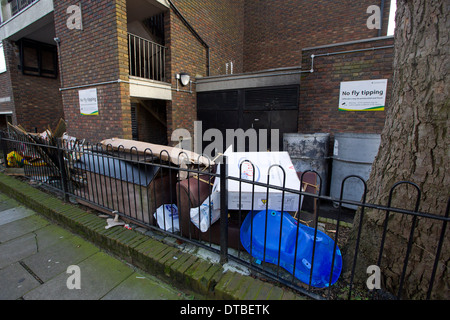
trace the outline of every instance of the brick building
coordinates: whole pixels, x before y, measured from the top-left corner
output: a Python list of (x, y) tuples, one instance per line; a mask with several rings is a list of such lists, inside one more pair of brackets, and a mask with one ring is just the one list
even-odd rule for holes
[[(390, 0), (362, 0), (356, 6), (354, 1), (298, 0), (267, 1), (247, 0), (213, 0), (209, 1), (185, 0), (36, 0), (20, 1), (1, 0), (0, 38), (6, 62), (5, 70), (0, 70), (0, 116), (22, 125), (28, 130), (42, 130), (48, 126), (54, 126), (62, 116), (66, 121), (69, 134), (95, 142), (113, 136), (172, 145), (171, 136), (175, 129), (184, 128), (193, 133), (195, 120), (203, 120), (203, 130), (212, 127), (224, 129), (277, 128), (282, 132), (380, 132), (384, 122), (384, 112), (338, 112), (339, 82), (352, 80), (391, 79), (393, 37), (386, 37)], [(369, 29), (367, 8), (374, 4), (381, 8), (381, 29)], [(189, 74), (191, 81), (184, 87), (178, 78), (180, 74)], [(312, 53), (317, 56), (314, 62), (314, 72), (310, 73)]]
[(344, 81), (379, 79), (388, 79), (386, 99), (386, 106), (389, 106), (391, 89), (393, 53), (393, 37), (377, 37), (368, 39), (302, 49), (302, 68), (306, 70), (312, 67), (314, 72), (302, 74), (300, 90), (300, 103), (298, 127), (300, 132), (306, 133), (323, 132), (333, 133), (342, 132), (369, 133), (381, 133), (385, 118), (385, 111), (347, 112), (338, 109), (340, 83)]

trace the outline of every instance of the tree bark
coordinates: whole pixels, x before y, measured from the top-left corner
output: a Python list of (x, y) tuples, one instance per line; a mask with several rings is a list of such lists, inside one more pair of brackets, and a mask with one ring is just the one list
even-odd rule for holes
[[(391, 103), (387, 110), (385, 126), (382, 133), (379, 152), (373, 164), (371, 174), (367, 184), (367, 203), (387, 205), (391, 188), (397, 181), (412, 181), (421, 189), (419, 211), (439, 215), (445, 215), (450, 190), (449, 175), (449, 127), (450, 100), (449, 95), (450, 1), (446, 0), (397, 0), (393, 89)], [(442, 221), (420, 218), (413, 222), (413, 216), (396, 213), (390, 213), (388, 221), (388, 229), (380, 266), (384, 289), (397, 295), (412, 223), (416, 222), (412, 248), (407, 266), (401, 297), (409, 299), (422, 299), (426, 297), (439, 238), (443, 225)], [(367, 279), (366, 267), (377, 264), (383, 225), (385, 220), (385, 212), (378, 210), (366, 210), (363, 216), (362, 231), (356, 278), (360, 280)], [(431, 298), (438, 299), (449, 299), (449, 255), (450, 251), (449, 232), (446, 232), (437, 270)], [(409, 185), (403, 184), (394, 189), (391, 206), (395, 207), (414, 210), (418, 194), (415, 188)], [(354, 252), (360, 214), (356, 214), (351, 240), (346, 248), (349, 253)], [(353, 256), (346, 259), (346, 267), (350, 270)]]

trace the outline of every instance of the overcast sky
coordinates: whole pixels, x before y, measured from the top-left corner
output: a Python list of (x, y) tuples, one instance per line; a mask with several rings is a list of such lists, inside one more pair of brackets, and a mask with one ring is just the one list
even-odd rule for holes
[(387, 35), (392, 35), (394, 34), (395, 22), (396, 1), (397, 0), (392, 0), (391, 3), (388, 26)]
[(2, 43), (0, 41), (0, 73), (6, 71), (6, 67), (5, 58), (4, 54), (3, 47)]

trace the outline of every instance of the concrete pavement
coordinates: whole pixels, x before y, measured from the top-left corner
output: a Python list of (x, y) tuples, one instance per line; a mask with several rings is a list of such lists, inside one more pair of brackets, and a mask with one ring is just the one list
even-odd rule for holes
[(138, 270), (132, 266), (112, 256), (90, 243), (51, 222), (7, 196), (0, 192), (0, 300), (24, 299), (29, 300), (101, 300), (116, 299), (139, 300), (175, 300), (192, 298), (155, 277)]

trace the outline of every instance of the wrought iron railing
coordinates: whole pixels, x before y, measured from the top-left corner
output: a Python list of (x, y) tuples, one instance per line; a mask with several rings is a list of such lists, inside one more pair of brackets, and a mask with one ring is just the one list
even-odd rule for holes
[(165, 64), (166, 62), (166, 52), (167, 48), (159, 44), (135, 35), (128, 33), (129, 70), (130, 75), (147, 79), (165, 82), (166, 78)]
[(29, 5), (34, 2), (39, 1), (37, 0), (13, 0), (9, 3), (11, 3), (11, 12), (13, 16), (20, 12), (21, 11)]
[(9, 19), (13, 17), (23, 10), (31, 4), (40, 0), (11, 0), (7, 2), (6, 2), (1, 6), (0, 11), (0, 24), (1, 24)]
[[(411, 290), (407, 275), (411, 273), (412, 249), (423, 244), (416, 244), (417, 226), (422, 224), (432, 226), (435, 231), (432, 236), (428, 236), (429, 274), (422, 281), (428, 285), (420, 299), (429, 299), (435, 296), (436, 291), (447, 286), (442, 279), (442, 263), (448, 261), (447, 240), (445, 234), (449, 220), (449, 204), (442, 215), (419, 212), (420, 190), (413, 182), (402, 181), (394, 185), (387, 205), (366, 203), (366, 185), (363, 179), (357, 176), (348, 176), (342, 183), (342, 190), (349, 179), (363, 180), (364, 194), (361, 201), (344, 200), (342, 196), (338, 199), (320, 195), (320, 177), (317, 191), (306, 189), (292, 190), (280, 185), (259, 182), (242, 176), (242, 162), (239, 167), (241, 174), (237, 177), (228, 174), (228, 161), (225, 155), (219, 165), (200, 166), (201, 160), (195, 164), (179, 165), (187, 154), (183, 152), (174, 155), (164, 150), (157, 154), (149, 148), (142, 150), (102, 144), (90, 144), (58, 139), (49, 143), (35, 135), (19, 133), (2, 133), (0, 143), (6, 163), (13, 161), (14, 151), (20, 156), (17, 160), (18, 165), (23, 166), (25, 175), (62, 194), (65, 198), (74, 197), (78, 202), (112, 214), (117, 214), (131, 223), (160, 232), (207, 249), (220, 255), (222, 263), (232, 260), (247, 268), (253, 273), (272, 281), (277, 281), (314, 299), (398, 299), (403, 297), (405, 290)], [(382, 283), (371, 288), (365, 281), (356, 280), (356, 267), (361, 255), (361, 229), (369, 210), (375, 210), (379, 219), (381, 243), (371, 248), (375, 253), (375, 267), (392, 272), (391, 266), (385, 266), (387, 246), (407, 248), (398, 253), (400, 262), (398, 282), (388, 288)], [(243, 185), (249, 185), (251, 192), (251, 208), (256, 207), (255, 189), (262, 189), (267, 195), (264, 210), (228, 210), (228, 184), (233, 181), (239, 182), (239, 209), (241, 205)], [(417, 197), (410, 204), (414, 210), (391, 207), (392, 192), (406, 185), (417, 191)], [(404, 218), (407, 222), (403, 238), (388, 236), (388, 228), (393, 222), (393, 216)], [(300, 210), (288, 211), (284, 205), (288, 195), (298, 197)], [(344, 203), (358, 206), (359, 210), (349, 223), (344, 223), (344, 216), (355, 211), (345, 211)], [(280, 211), (271, 206), (270, 194), (278, 191), (282, 198)], [(354, 233), (355, 244), (343, 251), (338, 251), (350, 231)], [(310, 221), (303, 221), (301, 205), (308, 200), (312, 209), (309, 213)], [(218, 200), (213, 193), (214, 187), (220, 187), (219, 197), (221, 205), (219, 211), (215, 211), (213, 202)], [(282, 166), (274, 165), (268, 170), (282, 170), (282, 176), (287, 177)], [(303, 185), (307, 174), (316, 172), (311, 171), (298, 175)], [(206, 220), (201, 218), (202, 204), (206, 204)], [(342, 268), (340, 277), (334, 273), (337, 268)], [(329, 243), (326, 255), (323, 250), (325, 242)], [(322, 268), (322, 275), (317, 276), (314, 271)], [(169, 212), (175, 206), (179, 215)], [(204, 222), (207, 230), (199, 230)], [(305, 254), (306, 243), (311, 251)], [(251, 169), (253, 164), (249, 162), (246, 167)], [(215, 184), (218, 177), (221, 183)]]

